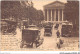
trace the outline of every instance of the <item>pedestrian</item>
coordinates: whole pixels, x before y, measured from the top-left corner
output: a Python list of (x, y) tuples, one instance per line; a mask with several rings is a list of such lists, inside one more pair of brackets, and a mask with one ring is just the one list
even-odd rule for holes
[(61, 47), (61, 44), (63, 44), (63, 41), (61, 39), (59, 29), (56, 34), (57, 34), (57, 46), (60, 50)]
[(60, 36), (60, 34), (59, 30), (55, 33), (57, 34), (57, 38), (61, 37)]
[(60, 45), (60, 34), (59, 30), (56, 32), (57, 36), (57, 43), (56, 43), (58, 48), (62, 47)]

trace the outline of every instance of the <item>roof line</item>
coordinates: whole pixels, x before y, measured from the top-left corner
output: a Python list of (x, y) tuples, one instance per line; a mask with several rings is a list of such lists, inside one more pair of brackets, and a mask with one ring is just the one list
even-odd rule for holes
[(58, 2), (64, 4), (66, 3), (64, 3), (59, 1), (56, 1), (52, 2), (43, 6), (44, 7), (48, 5), (50, 5), (56, 2)]

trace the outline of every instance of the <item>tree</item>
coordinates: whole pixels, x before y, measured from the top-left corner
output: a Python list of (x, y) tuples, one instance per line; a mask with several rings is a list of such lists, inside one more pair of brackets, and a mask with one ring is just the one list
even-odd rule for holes
[[(28, 6), (24, 3), (23, 2), (24, 6), (25, 7), (22, 6), (20, 1), (1, 1), (1, 17), (4, 18), (10, 18), (11, 17), (17, 19), (28, 18), (28, 11), (26, 6)], [(26, 2), (25, 0), (24, 2)]]
[(25, 18), (25, 19), (29, 19), (30, 23), (34, 23), (34, 21), (38, 21), (36, 22), (43, 20), (43, 12), (41, 10), (37, 10), (37, 9), (33, 7), (33, 4), (31, 0), (31, 2), (25, 1), (1, 1), (1, 18), (8, 18), (12, 17), (13, 18), (17, 20), (15, 21), (17, 21), (21, 20)]
[(17, 1), (12, 2), (14, 1), (1, 1), (1, 14), (2, 18), (4, 18), (15, 17), (15, 16), (18, 17), (19, 15), (20, 7), (20, 3)]
[(42, 10), (38, 10), (38, 20), (43, 21), (44, 19), (43, 11)]
[(29, 7), (29, 11), (28, 9), (29, 13), (28, 12), (29, 16), (30, 24), (34, 23), (32, 24), (38, 24), (42, 21), (44, 20), (44, 16), (42, 10), (37, 10), (37, 9), (33, 7)]

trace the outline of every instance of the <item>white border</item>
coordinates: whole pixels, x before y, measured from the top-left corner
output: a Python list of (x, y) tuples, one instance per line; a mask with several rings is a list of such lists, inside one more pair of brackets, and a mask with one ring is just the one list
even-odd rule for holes
[(26, 53), (30, 54), (34, 53), (32, 54), (38, 54), (36, 53), (43, 54), (51, 54), (56, 53), (54, 54), (66, 53), (76, 53), (74, 54), (78, 53), (76, 54), (80, 53), (79, 51), (1, 51), (1, 53), (2, 53), (6, 54), (4, 53), (8, 54), (10, 53), (11, 54), (19, 53), (20, 54), (26, 54)]
[[(80, 52), (78, 51), (0, 51), (0, 54), (38, 54), (36, 53), (41, 54), (57, 54), (64, 53), (62, 54), (66, 53), (69, 53), (74, 54), (76, 52), (78, 54), (80, 54)], [(80, 32), (79, 33), (79, 51), (80, 49)], [(79, 27), (80, 25), (80, 20), (79, 22)], [(80, 3), (79, 4), (79, 9), (80, 7)], [(80, 15), (79, 16), (79, 21), (80, 19)], [(78, 1), (80, 2), (80, 0)], [(80, 13), (80, 11), (78, 12)], [(78, 30), (80, 31), (80, 29)], [(1, 3), (1, 0), (0, 1)], [(1, 9), (0, 8), (0, 10), (1, 10)], [(1, 17), (1, 16), (0, 15), (0, 17)]]

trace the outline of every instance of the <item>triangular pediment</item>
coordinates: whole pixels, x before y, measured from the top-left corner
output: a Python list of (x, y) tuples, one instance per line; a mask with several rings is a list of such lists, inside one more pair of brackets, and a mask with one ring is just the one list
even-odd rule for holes
[(62, 7), (62, 8), (66, 5), (64, 3), (59, 1), (54, 1), (56, 2), (53, 2), (44, 6), (44, 8), (51, 8)]

